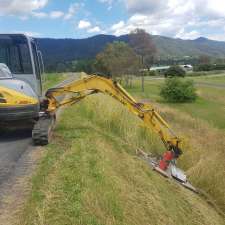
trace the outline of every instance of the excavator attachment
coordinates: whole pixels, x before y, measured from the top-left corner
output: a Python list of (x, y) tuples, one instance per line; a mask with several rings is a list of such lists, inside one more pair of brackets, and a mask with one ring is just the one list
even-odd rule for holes
[(160, 159), (159, 159), (148, 154), (141, 150), (137, 150), (136, 153), (139, 157), (143, 159), (149, 164), (152, 169), (164, 177), (175, 181), (175, 182), (192, 191), (196, 193), (198, 193), (198, 190), (189, 182), (185, 173), (185, 172), (176, 166), (176, 160), (171, 160), (173, 161), (169, 162), (167, 168), (165, 169), (160, 168), (160, 163), (162, 162), (162, 158)]

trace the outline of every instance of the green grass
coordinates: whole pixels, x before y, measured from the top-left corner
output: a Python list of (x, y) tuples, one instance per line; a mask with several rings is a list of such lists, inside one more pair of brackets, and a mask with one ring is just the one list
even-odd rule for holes
[[(166, 105), (179, 110), (183, 112), (187, 113), (194, 118), (201, 119), (208, 122), (214, 126), (221, 129), (225, 129), (225, 121), (224, 117), (225, 111), (224, 112), (225, 102), (225, 89), (220, 89), (212, 87), (207, 87), (197, 86), (198, 94), (199, 96), (196, 102), (192, 103), (188, 103), (172, 104), (164, 102), (160, 95), (159, 96), (161, 84), (165, 81), (161, 80), (146, 80), (145, 85), (145, 93), (141, 92), (140, 81), (136, 80), (133, 87), (128, 89), (128, 91), (141, 100), (144, 99), (148, 99), (153, 102), (157, 102), (161, 105)], [(222, 77), (217, 77), (216, 81), (225, 79)], [(202, 78), (203, 80), (206, 78)], [(199, 80), (200, 82), (200, 77)], [(214, 78), (209, 78), (212, 79)]]
[[(136, 157), (135, 149), (140, 147), (151, 152), (160, 152), (162, 147), (157, 137), (143, 127), (138, 119), (129, 113), (111, 98), (100, 95), (88, 98), (81, 103), (65, 110), (55, 132), (52, 144), (49, 145), (38, 170), (32, 181), (32, 191), (20, 221), (20, 225), (95, 225), (112, 225), (116, 224), (127, 225), (141, 225), (145, 224), (154, 225), (172, 225), (176, 224), (183, 225), (220, 225), (224, 224), (224, 218), (218, 215), (216, 211), (197, 195), (163, 178), (151, 170), (145, 162)], [(164, 111), (168, 116), (174, 112)], [(177, 120), (184, 119), (177, 116)]]
[(219, 74), (221, 75), (209, 76), (198, 77), (194, 77), (192, 78), (196, 81), (200, 81), (205, 82), (212, 84), (224, 84), (225, 86), (225, 74)]
[(57, 73), (47, 73), (44, 75), (43, 90), (47, 90), (49, 88), (53, 87), (61, 82), (67, 78), (68, 76), (67, 74)]
[(205, 98), (198, 98), (196, 102), (193, 104), (185, 104), (179, 105), (173, 104), (169, 104), (170, 107), (173, 107), (178, 109), (189, 114), (190, 115), (195, 118), (203, 119), (204, 120), (216, 127), (223, 129), (225, 129), (225, 124), (223, 110), (224, 112), (224, 106), (221, 104), (217, 102), (204, 99)]

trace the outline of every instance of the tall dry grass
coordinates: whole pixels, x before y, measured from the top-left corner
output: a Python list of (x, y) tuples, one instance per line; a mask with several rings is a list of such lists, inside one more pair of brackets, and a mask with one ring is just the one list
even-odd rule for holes
[(78, 108), (85, 114), (86, 118), (91, 120), (95, 124), (96, 124), (103, 129), (106, 135), (110, 133), (123, 139), (125, 143), (133, 147), (134, 151), (139, 148), (144, 149), (148, 152), (160, 154), (164, 151), (164, 147), (160, 140), (160, 138), (156, 135), (148, 128), (144, 124), (140, 119), (136, 117), (131, 113), (129, 113), (127, 109), (123, 105), (107, 96), (100, 94), (101, 95), (93, 96), (89, 97), (86, 102), (85, 107)]
[[(184, 153), (180, 159), (179, 164), (187, 173), (194, 185), (202, 190), (211, 197), (217, 206), (225, 212), (225, 136), (223, 131), (215, 128), (206, 122), (198, 119), (194, 119), (189, 115), (169, 107), (156, 104), (156, 108), (172, 127), (173, 129), (183, 140)], [(119, 135), (123, 140), (135, 149), (140, 148), (152, 153), (160, 154), (165, 150), (159, 138), (147, 128), (145, 127), (141, 120), (140, 120), (130, 113), (119, 103), (107, 96), (100, 95), (98, 96), (91, 96), (88, 100), (85, 108), (82, 109), (87, 117), (99, 125), (106, 132), (113, 132), (115, 136)]]
[(184, 140), (184, 153), (180, 160), (180, 164), (187, 172), (192, 182), (199, 188), (203, 190), (210, 195), (215, 202), (223, 211), (225, 213), (225, 144), (225, 131), (217, 129), (208, 123), (202, 120), (193, 118), (189, 115), (171, 108), (160, 105), (161, 114), (165, 117)]

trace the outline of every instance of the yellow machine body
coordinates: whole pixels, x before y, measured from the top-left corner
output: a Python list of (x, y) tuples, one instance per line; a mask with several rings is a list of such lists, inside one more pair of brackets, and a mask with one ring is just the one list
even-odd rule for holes
[(37, 99), (33, 97), (28, 96), (20, 92), (16, 91), (15, 90), (0, 86), (0, 108), (5, 107), (16, 107), (30, 105), (34, 105), (38, 104), (38, 99)]

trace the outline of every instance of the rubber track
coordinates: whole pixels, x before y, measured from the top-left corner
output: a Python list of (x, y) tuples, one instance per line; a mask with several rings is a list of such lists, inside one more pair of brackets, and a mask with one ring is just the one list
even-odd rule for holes
[(32, 131), (32, 135), (33, 143), (36, 145), (40, 146), (44, 146), (48, 144), (49, 144), (49, 140), (50, 136), (51, 127), (53, 120), (51, 117), (41, 117), (34, 126), (34, 127)]

